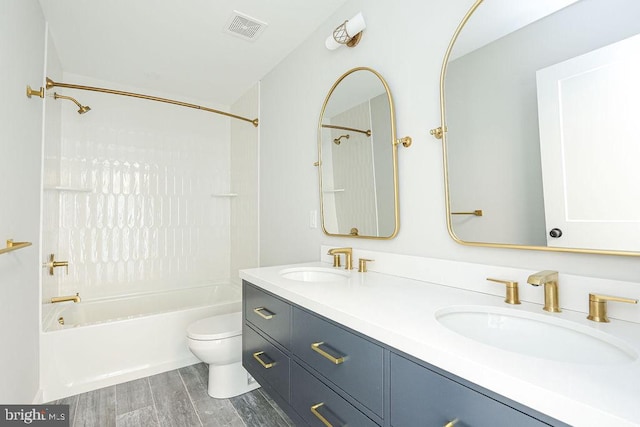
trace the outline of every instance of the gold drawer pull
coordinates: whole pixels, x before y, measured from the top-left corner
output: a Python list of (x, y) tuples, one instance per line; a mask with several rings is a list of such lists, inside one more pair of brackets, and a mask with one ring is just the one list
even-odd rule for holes
[(454, 427), (456, 423), (457, 425), (458, 419), (454, 419), (445, 424), (443, 427)]
[[(317, 410), (320, 408), (324, 406), (324, 402), (322, 402), (311, 406), (310, 411), (327, 427), (333, 427), (333, 425)], [(341, 423), (341, 426), (344, 426), (346, 424)], [(328, 408), (327, 411), (329, 411)]]
[[(268, 320), (272, 319), (275, 314), (264, 307), (258, 307), (253, 309), (253, 311), (260, 316), (265, 319)], [(264, 314), (263, 311), (267, 313), (268, 314)]]
[(333, 363), (337, 365), (343, 363), (345, 360), (345, 356), (336, 357), (330, 354), (326, 351), (319, 347), (325, 343), (323, 342), (318, 342), (316, 343), (311, 344), (311, 349), (324, 357)]
[(269, 358), (272, 361), (268, 362), (263, 361), (261, 357), (260, 356), (264, 355), (266, 356), (263, 351), (258, 351), (260, 352), (253, 353), (253, 357), (266, 369), (272, 368), (277, 363)]

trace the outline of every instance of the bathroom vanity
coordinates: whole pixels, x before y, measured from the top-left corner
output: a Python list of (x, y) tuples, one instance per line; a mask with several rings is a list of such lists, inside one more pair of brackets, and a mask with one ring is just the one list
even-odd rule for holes
[[(362, 273), (333, 269), (326, 262), (242, 270), (244, 323), (243, 365), (298, 425), (409, 426), (581, 425), (640, 425), (640, 410), (635, 403), (640, 395), (639, 374), (640, 325), (633, 321), (613, 320), (608, 324), (597, 324), (586, 319), (585, 313), (565, 309), (562, 313), (545, 313), (541, 305), (523, 301), (522, 305), (507, 306), (503, 297), (374, 272)], [(480, 342), (449, 329), (443, 320), (449, 314), (463, 313), (462, 318), (475, 311), (490, 311), (488, 323), (503, 321), (513, 314), (519, 319), (549, 319), (550, 324), (567, 324), (577, 333), (604, 339), (620, 349), (620, 359), (599, 358), (599, 354), (565, 351), (566, 342), (552, 342), (553, 337), (544, 332), (540, 339), (549, 339), (550, 347), (538, 354), (527, 354), (529, 347), (514, 350)]]
[(244, 329), (243, 364), (298, 425), (301, 419), (308, 425), (392, 426), (399, 427), (454, 425), (458, 419), (461, 425), (564, 426), (567, 425), (430, 365), (270, 293), (244, 281), (243, 286)]

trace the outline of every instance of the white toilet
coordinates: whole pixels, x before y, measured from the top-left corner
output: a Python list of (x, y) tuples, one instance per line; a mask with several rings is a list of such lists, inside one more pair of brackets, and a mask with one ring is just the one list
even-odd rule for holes
[(192, 353), (209, 366), (208, 395), (220, 399), (233, 397), (261, 387), (247, 372), (241, 365), (242, 351), (242, 312), (234, 312), (234, 313), (219, 315), (199, 320), (188, 326), (187, 330), (188, 346)]

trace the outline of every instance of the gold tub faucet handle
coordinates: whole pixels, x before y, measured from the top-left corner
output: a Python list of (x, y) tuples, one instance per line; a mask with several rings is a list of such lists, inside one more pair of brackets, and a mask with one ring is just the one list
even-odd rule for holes
[(68, 272), (69, 262), (67, 261), (56, 261), (55, 258), (55, 254), (50, 254), (49, 256), (49, 260), (46, 264), (45, 262), (45, 267), (48, 267), (49, 271), (49, 275), (53, 276), (54, 274), (54, 269), (58, 267), (65, 267), (65, 271), (68, 276)]

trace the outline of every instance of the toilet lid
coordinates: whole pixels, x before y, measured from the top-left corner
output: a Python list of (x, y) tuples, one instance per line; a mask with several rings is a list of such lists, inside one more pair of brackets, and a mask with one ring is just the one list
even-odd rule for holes
[(210, 340), (221, 339), (241, 335), (242, 333), (242, 323), (241, 312), (227, 314), (214, 316), (197, 321), (191, 324), (187, 329), (187, 336), (192, 339), (199, 340)]

